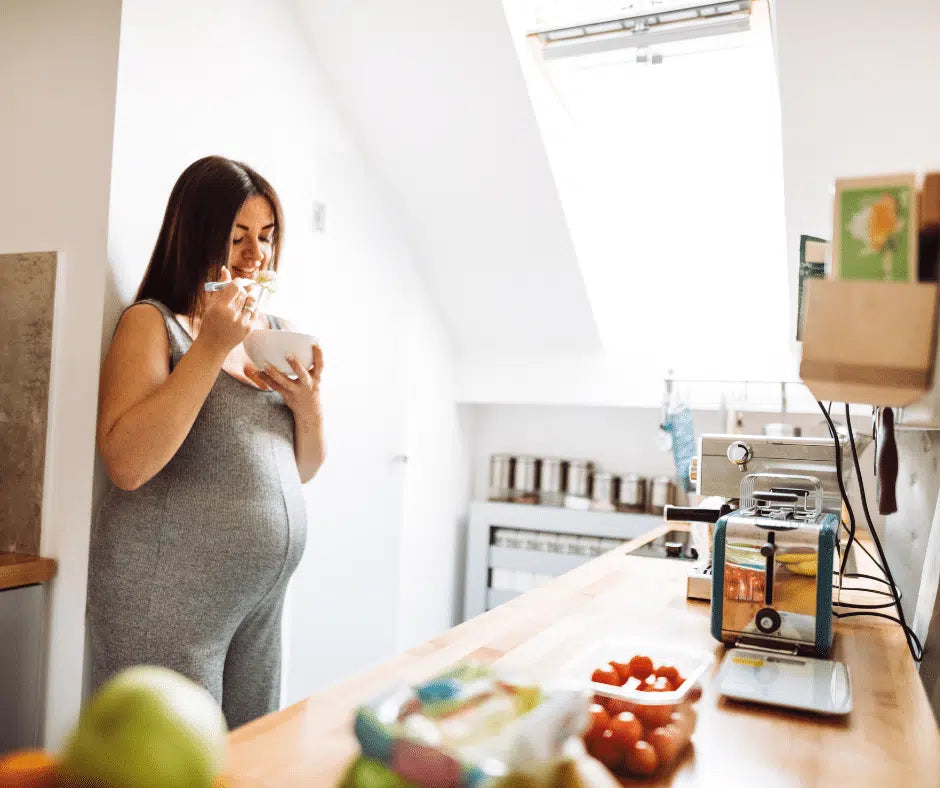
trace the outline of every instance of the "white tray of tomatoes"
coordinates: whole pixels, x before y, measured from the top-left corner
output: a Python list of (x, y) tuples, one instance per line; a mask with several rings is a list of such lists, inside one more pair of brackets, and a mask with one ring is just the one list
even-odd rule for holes
[(693, 706), (701, 694), (700, 681), (715, 659), (711, 653), (655, 646), (637, 652), (635, 644), (597, 643), (573, 660), (562, 670), (567, 679), (587, 681), (594, 695), (590, 713), (590, 724), (584, 736), (587, 751), (616, 774), (643, 777), (663, 772), (672, 766), (689, 743), (696, 724), (696, 713)]

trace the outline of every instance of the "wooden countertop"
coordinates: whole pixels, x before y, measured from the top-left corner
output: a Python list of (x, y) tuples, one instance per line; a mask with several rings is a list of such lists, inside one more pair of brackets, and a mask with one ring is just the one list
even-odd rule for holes
[(54, 559), (16, 553), (0, 552), (0, 590), (4, 590), (28, 585), (46, 582), (53, 578), (56, 572), (56, 563)]
[[(583, 644), (602, 636), (627, 636), (640, 642), (665, 641), (714, 651), (717, 665), (724, 649), (709, 636), (709, 603), (685, 599), (688, 563), (623, 554), (667, 529), (661, 528), (467, 622), (376, 667), (294, 705), (243, 726), (232, 733), (229, 775), (234, 786), (279, 788), (291, 786), (334, 786), (359, 747), (351, 730), (355, 707), (394, 681), (417, 681), (464, 659), (524, 667), (532, 676), (547, 678)], [(940, 771), (940, 732), (898, 625), (877, 619), (852, 618), (837, 621), (832, 657), (849, 665), (853, 681), (854, 711), (846, 718), (828, 718), (723, 700), (708, 683), (697, 706), (699, 721), (691, 746), (672, 775), (646, 785), (725, 786), (747, 783), (766, 786), (878, 785), (917, 786), (936, 785)]]

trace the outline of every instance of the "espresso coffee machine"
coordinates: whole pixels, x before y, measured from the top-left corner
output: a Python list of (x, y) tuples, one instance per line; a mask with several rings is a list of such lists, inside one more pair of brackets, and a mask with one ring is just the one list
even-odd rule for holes
[(838, 566), (839, 534), (842, 506), (833, 441), (829, 438), (782, 436), (703, 435), (690, 474), (704, 500), (698, 507), (670, 507), (665, 514), (666, 521), (691, 523), (693, 543), (706, 544), (702, 560), (691, 569), (687, 586), (688, 596), (712, 602), (712, 632), (725, 643), (762, 643), (801, 653), (826, 654), (830, 648), (832, 625), (832, 566)]

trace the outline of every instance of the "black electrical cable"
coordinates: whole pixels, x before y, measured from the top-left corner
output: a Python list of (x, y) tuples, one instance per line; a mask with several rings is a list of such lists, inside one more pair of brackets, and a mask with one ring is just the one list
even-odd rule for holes
[[(900, 599), (900, 593), (894, 580), (885, 554), (870, 515), (854, 438), (849, 406), (846, 402), (845, 407), (846, 421), (863, 508), (867, 523), (878, 554), (881, 560), (882, 568), (894, 597), (894, 602), (898, 615), (897, 621), (903, 629), (912, 658), (917, 662), (921, 661), (923, 657), (923, 648), (915, 632), (907, 625)], [(871, 613), (873, 615), (891, 618), (883, 614)], [(847, 616), (854, 614), (841, 614)]]
[(864, 593), (868, 593), (880, 596), (886, 596), (893, 599), (894, 595), (891, 592), (878, 589), (868, 588), (833, 585), (833, 589), (843, 591)]
[(886, 579), (863, 573), (848, 573), (843, 576), (853, 579), (862, 578), (869, 579), (886, 585), (890, 585)]
[[(856, 540), (855, 545), (861, 549), (869, 558), (878, 569), (883, 572), (884, 570), (880, 563), (862, 543)], [(854, 578), (860, 576), (864, 576), (856, 573), (845, 573), (844, 577)], [(878, 578), (871, 578), (878, 580), (887, 584), (887, 580), (882, 580)]]
[(837, 480), (843, 502), (848, 512), (850, 523), (848, 531), (849, 537), (844, 551), (840, 561), (839, 576), (844, 576), (848, 556), (855, 539), (856, 522), (854, 512), (849, 502), (842, 478), (842, 466), (841, 443), (833, 422), (825, 406), (817, 400), (818, 405), (829, 426), (830, 434), (833, 439), (835, 449), (836, 471)]

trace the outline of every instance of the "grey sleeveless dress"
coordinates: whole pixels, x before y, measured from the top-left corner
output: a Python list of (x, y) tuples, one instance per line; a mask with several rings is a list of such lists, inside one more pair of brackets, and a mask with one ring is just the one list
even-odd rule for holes
[[(293, 415), (276, 392), (263, 392), (224, 373), (220, 373), (184, 442), (168, 464), (152, 479), (133, 492), (110, 485), (93, 522), (89, 561), (88, 608), (94, 687), (125, 666), (144, 663), (170, 667), (206, 687), (221, 704), (231, 728), (278, 708), (280, 687), (281, 615), (287, 581), (301, 559), (306, 537), (306, 513), (294, 452)], [(171, 348), (171, 370), (193, 343), (174, 315), (161, 302), (147, 301), (164, 316)], [(271, 317), (272, 328), (282, 328), (279, 320)]]

